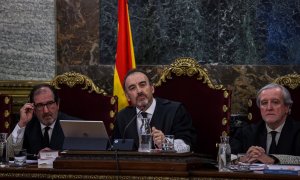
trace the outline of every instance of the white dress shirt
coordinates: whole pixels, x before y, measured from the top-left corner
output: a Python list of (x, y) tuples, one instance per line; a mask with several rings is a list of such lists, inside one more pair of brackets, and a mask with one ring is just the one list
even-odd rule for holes
[(266, 152), (270, 152), (269, 151), (271, 145), (272, 139), (271, 131), (275, 131), (277, 132), (275, 137), (275, 141), (277, 145), (278, 143), (278, 141), (281, 134), (282, 129), (285, 123), (284, 121), (284, 123), (274, 130), (273, 130), (267, 126), (267, 125), (266, 123), (267, 135), (267, 141)]
[[(13, 143), (17, 143), (21, 141), (22, 139), (23, 141), (25, 129), (26, 126), (21, 128), (21, 127), (17, 124), (14, 129), (12, 133)], [(51, 137), (55, 123), (56, 123), (56, 121), (48, 127), (50, 127), (49, 131), (48, 129), (49, 138), (49, 142), (51, 141)], [(40, 123), (42, 131), (42, 134), (44, 134), (45, 129), (43, 128), (47, 127), (41, 123)]]
[[(190, 146), (185, 143), (182, 139), (175, 139), (174, 142), (174, 150), (175, 148), (176, 152), (181, 153), (189, 152), (190, 150)], [(147, 118), (149, 118), (151, 123), (151, 121), (152, 117), (155, 110), (156, 105), (156, 101), (154, 97), (153, 100), (153, 101), (149, 108), (145, 111), (147, 114)], [(142, 116), (140, 113), (137, 117), (137, 130), (140, 137), (140, 128), (142, 124)], [(137, 108), (136, 107), (136, 112), (138, 113), (141, 111)]]

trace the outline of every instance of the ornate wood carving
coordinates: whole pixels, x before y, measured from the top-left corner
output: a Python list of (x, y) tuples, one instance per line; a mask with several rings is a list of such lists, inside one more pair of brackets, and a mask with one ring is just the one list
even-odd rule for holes
[(81, 89), (85, 90), (88, 90), (89, 94), (90, 93), (94, 91), (98, 94), (108, 95), (107, 94), (104, 90), (99, 88), (100, 87), (96, 86), (92, 80), (86, 76), (79, 73), (73, 72), (67, 72), (61, 75), (58, 75), (49, 83), (57, 89), (60, 89), (60, 85), (63, 84), (64, 84), (70, 87), (71, 88), (75, 86), (76, 85), (81, 85), (85, 86)]
[(192, 76), (197, 75), (197, 80), (203, 80), (203, 82), (207, 84), (209, 88), (216, 89), (220, 89), (225, 90), (222, 85), (214, 85), (209, 77), (207, 70), (198, 64), (196, 60), (192, 58), (186, 57), (182, 57), (184, 58), (180, 58), (176, 59), (174, 63), (164, 69), (161, 76), (159, 80), (156, 84), (156, 86), (159, 86), (168, 79), (172, 79), (171, 73), (172, 74), (173, 72), (177, 76), (181, 76), (186, 75), (191, 77)]
[(296, 73), (292, 73), (294, 74), (288, 74), (286, 75), (275, 79), (274, 82), (278, 84), (282, 85), (286, 87), (289, 87), (291, 89), (295, 89), (300, 86), (300, 75)]

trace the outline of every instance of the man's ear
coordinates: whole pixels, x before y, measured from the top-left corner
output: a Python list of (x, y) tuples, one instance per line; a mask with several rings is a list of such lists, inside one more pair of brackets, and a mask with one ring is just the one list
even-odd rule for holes
[(155, 90), (154, 85), (151, 85), (152, 90), (152, 94), (154, 94)]
[(58, 107), (59, 110), (60, 103), (60, 99), (58, 99), (58, 101), (56, 103)]
[(291, 105), (289, 105), (287, 114), (290, 115), (291, 113)]
[(125, 95), (126, 97), (128, 102), (130, 102), (130, 98), (126, 92), (125, 91)]

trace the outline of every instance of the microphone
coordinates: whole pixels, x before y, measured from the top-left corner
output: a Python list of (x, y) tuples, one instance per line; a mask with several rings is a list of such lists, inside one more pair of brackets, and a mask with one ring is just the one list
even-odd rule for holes
[(135, 139), (125, 139), (125, 134), (128, 128), (137, 117), (142, 111), (143, 110), (139, 110), (139, 111), (136, 115), (135, 114), (132, 118), (124, 128), (123, 134), (122, 135), (122, 139), (115, 139), (113, 144), (113, 148), (111, 149), (116, 150), (126, 150), (128, 151), (133, 150), (134, 140)]
[(142, 111), (143, 110), (139, 110), (139, 111), (128, 123), (125, 127), (123, 132), (122, 139), (124, 143), (125, 140), (125, 134), (129, 126), (138, 116)]

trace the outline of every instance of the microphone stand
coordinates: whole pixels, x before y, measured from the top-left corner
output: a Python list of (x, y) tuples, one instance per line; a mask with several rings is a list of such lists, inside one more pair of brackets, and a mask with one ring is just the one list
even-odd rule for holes
[(125, 139), (125, 135), (127, 130), (134, 120), (136, 120), (137, 117), (142, 111), (143, 110), (139, 110), (137, 114), (133, 116), (130, 120), (126, 125), (124, 128), (124, 130), (121, 138), (123, 139), (116, 139), (112, 140), (114, 141), (113, 147), (110, 149), (115, 150), (132, 150), (134, 143), (134, 139)]
[[(125, 144), (126, 142), (125, 135), (126, 131), (131, 123), (133, 122), (142, 111), (141, 109), (135, 116), (131, 119), (130, 120), (126, 126), (125, 126), (122, 137), (122, 141), (121, 143)], [(120, 150), (116, 148), (114, 152), (115, 152), (116, 165), (117, 173), (117, 179), (119, 179), (120, 174), (119, 159), (118, 153), (119, 151), (117, 150)], [(112, 147), (111, 149), (113, 149)]]
[(128, 123), (125, 127), (123, 132), (122, 139), (122, 143), (125, 143), (125, 135), (126, 131), (131, 123), (133, 122), (142, 111), (143, 110), (139, 110), (139, 111)]

